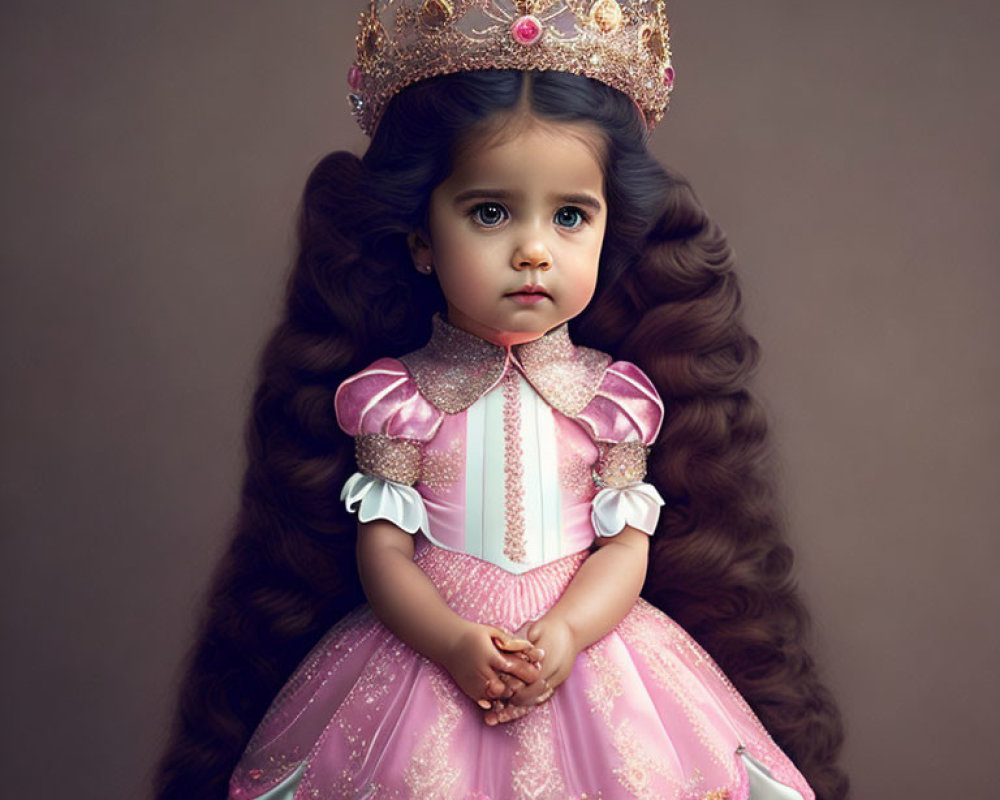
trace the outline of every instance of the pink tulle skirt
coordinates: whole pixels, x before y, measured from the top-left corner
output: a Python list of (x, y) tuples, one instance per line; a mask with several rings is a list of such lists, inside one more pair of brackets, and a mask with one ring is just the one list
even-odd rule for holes
[[(295, 799), (532, 800), (675, 798), (682, 800), (746, 800), (750, 794), (747, 757), (768, 770), (773, 778), (811, 800), (813, 792), (708, 655), (668, 617), (641, 599), (614, 631), (579, 655), (571, 674), (550, 700), (520, 720), (493, 728), (485, 725), (478, 707), (460, 692), (444, 670), (403, 644), (364, 607), (339, 622), (310, 653), (275, 700), (252, 739), (230, 782), (232, 800), (257, 798), (294, 777), (299, 781)], [(472, 556), (447, 551), (422, 541), (415, 558), (456, 613), (474, 621), (498, 625), (512, 631), (543, 615), (557, 600), (587, 555), (581, 552), (518, 576)]]

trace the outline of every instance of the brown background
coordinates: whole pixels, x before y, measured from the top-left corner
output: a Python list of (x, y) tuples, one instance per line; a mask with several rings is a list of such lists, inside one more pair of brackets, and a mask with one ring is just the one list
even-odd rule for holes
[[(353, 2), (161, 2), (21, 0), (3, 3), (0, 21), (2, 336), (2, 597), (2, 784), (5, 797), (140, 798), (164, 736), (179, 663), (205, 583), (234, 511), (242, 460), (241, 437), (256, 354), (276, 314), (298, 193), (311, 166), (329, 149), (362, 146), (342, 100), (355, 19)], [(802, 582), (814, 612), (816, 650), (850, 724), (847, 760), (859, 798), (994, 798), (1000, 646), (996, 496), (1000, 493), (998, 249), (1000, 6), (995, 0), (844, 2), (676, 0), (671, 4), (678, 82), (673, 108), (655, 138), (656, 153), (689, 176), (740, 252), (750, 321), (765, 350), (759, 388), (771, 412), (783, 468), (783, 489)]]

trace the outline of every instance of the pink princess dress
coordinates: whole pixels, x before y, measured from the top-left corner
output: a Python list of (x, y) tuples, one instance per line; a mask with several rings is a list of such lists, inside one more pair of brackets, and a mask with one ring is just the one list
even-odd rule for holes
[[(611, 633), (579, 654), (571, 674), (550, 700), (515, 722), (488, 728), (475, 704), (461, 693), (445, 670), (402, 643), (364, 606), (345, 617), (321, 640), (278, 695), (258, 728), (231, 779), (231, 800), (634, 800), (813, 800), (813, 793), (712, 659), (671, 619), (641, 599)], [(384, 358), (343, 383), (335, 397), (338, 422), (355, 439), (359, 471), (348, 480), (342, 496), (361, 521), (384, 518), (417, 537), (415, 559), (455, 612), (468, 619), (514, 631), (547, 613), (585, 560), (595, 536), (614, 536), (627, 524), (651, 534), (663, 500), (644, 481), (646, 448), (655, 440), (663, 415), (662, 403), (649, 379), (636, 366), (572, 344), (565, 325), (536, 341), (504, 349), (436, 320), (429, 345), (401, 359)]]

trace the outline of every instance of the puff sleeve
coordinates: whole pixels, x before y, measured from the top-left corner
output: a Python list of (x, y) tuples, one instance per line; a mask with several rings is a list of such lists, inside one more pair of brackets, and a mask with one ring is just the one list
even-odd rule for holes
[(589, 431), (597, 444), (600, 455), (594, 471), (601, 488), (593, 499), (591, 517), (596, 535), (604, 537), (617, 535), (628, 525), (651, 535), (655, 530), (663, 500), (655, 488), (644, 481), (648, 449), (658, 435), (664, 415), (663, 403), (649, 378), (636, 366), (628, 362), (615, 362), (608, 367), (593, 398), (577, 418)]
[(396, 359), (384, 358), (344, 381), (335, 394), (335, 409), (338, 423), (344, 432), (354, 437), (358, 470), (345, 483), (340, 497), (349, 511), (357, 514), (361, 523), (384, 518), (409, 533), (429, 529), (423, 499), (413, 486), (419, 479), (423, 444), (434, 436), (444, 416), (419, 393), (405, 366)]

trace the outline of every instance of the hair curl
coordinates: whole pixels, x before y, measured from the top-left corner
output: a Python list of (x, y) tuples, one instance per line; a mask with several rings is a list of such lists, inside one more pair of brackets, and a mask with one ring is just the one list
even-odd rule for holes
[(285, 314), (263, 351), (246, 439), (248, 462), (234, 536), (212, 582), (206, 611), (184, 675), (173, 735), (155, 778), (157, 799), (225, 798), (228, 779), (270, 701), (318, 638), (363, 598), (354, 561), (356, 522), (338, 502), (338, 489), (354, 469), (353, 443), (335, 424), (333, 395), (340, 382), (381, 356), (404, 354), (424, 344), (430, 334), (429, 311), (445, 307), (439, 289), (412, 268), (405, 236), (426, 223), (430, 192), (448, 176), (456, 149), (520, 108), (543, 120), (595, 124), (606, 138), (605, 175), (609, 214), (595, 300), (571, 326), (576, 341), (635, 362), (650, 376), (666, 402), (667, 416), (649, 465), (650, 477), (668, 501), (652, 544), (644, 596), (672, 616), (708, 650), (823, 800), (845, 798), (848, 782), (835, 761), (843, 736), (839, 715), (803, 644), (808, 617), (791, 581), (792, 554), (782, 539), (767, 461), (765, 416), (746, 388), (758, 357), (757, 343), (742, 326), (740, 292), (730, 248), (685, 181), (664, 171), (645, 148), (646, 132), (630, 101), (603, 84), (568, 74), (488, 71), (440, 77), (415, 85), (393, 99), (363, 159), (338, 151), (321, 160), (306, 183), (298, 225), (299, 250), (286, 289)]

